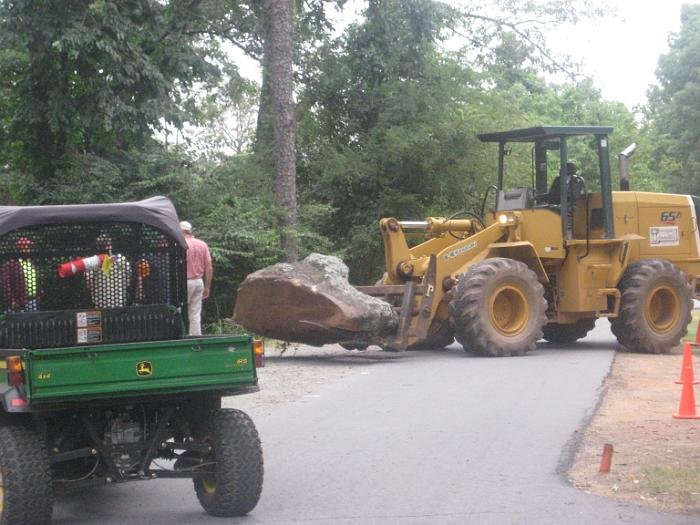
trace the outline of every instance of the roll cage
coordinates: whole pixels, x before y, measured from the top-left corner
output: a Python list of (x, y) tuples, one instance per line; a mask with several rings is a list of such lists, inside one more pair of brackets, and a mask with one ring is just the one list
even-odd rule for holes
[[(487, 133), (476, 135), (483, 142), (494, 142), (498, 144), (498, 172), (497, 187), (500, 193), (504, 190), (504, 160), (507, 153), (506, 144), (514, 142), (534, 144), (535, 170), (535, 193), (537, 199), (542, 199), (548, 192), (548, 180), (547, 157), (549, 150), (559, 150), (559, 206), (562, 211), (569, 208), (569, 182), (566, 172), (566, 165), (569, 160), (567, 142), (571, 137), (590, 136), (595, 138), (597, 146), (600, 185), (602, 197), (603, 221), (603, 238), (614, 238), (614, 231), (612, 201), (612, 190), (609, 157), (608, 135), (613, 131), (613, 127), (603, 126), (539, 126), (500, 132)], [(570, 238), (570, 218), (569, 213), (560, 213), (563, 238)]]

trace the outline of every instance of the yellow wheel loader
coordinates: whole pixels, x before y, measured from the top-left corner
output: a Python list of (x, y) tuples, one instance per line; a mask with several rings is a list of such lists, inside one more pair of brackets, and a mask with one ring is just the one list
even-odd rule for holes
[[(540, 338), (557, 343), (571, 343), (586, 335), (598, 317), (608, 317), (618, 341), (632, 352), (664, 353), (679, 344), (689, 322), (700, 264), (700, 249), (696, 198), (689, 196), (628, 191), (627, 171), (621, 173), (621, 191), (612, 192), (608, 145), (611, 127), (544, 126), (478, 135), (480, 141), (498, 144), (498, 169), (495, 210), (481, 216), (465, 213), (448, 218), (430, 217), (423, 221), (401, 221), (394, 218), (383, 218), (379, 224), (385, 247), (386, 273), (380, 284), (358, 290), (390, 301), (400, 314), (396, 334), (382, 341), (385, 347), (401, 350), (418, 345), (445, 345), (454, 335), (465, 349), (486, 356), (515, 356), (531, 351)], [(533, 185), (511, 188), (506, 182), (506, 164), (512, 143), (530, 143), (534, 163)], [(568, 156), (570, 141), (594, 139), (598, 160), (594, 176), (580, 177)], [(407, 231), (424, 231), (425, 241), (409, 247)], [(550, 166), (559, 174), (548, 181)], [(621, 166), (626, 167), (628, 153), (621, 156)]]
[[(347, 300), (342, 273), (286, 264), (268, 274), (264, 269), (248, 277), (237, 297), (236, 318), (250, 329), (273, 337), (315, 344), (339, 342), (347, 348), (363, 348), (372, 343), (394, 350), (447, 345), (456, 338), (467, 350), (486, 356), (516, 356), (531, 351), (542, 337), (553, 343), (571, 343), (585, 336), (599, 317), (608, 317), (618, 341), (632, 352), (665, 353), (678, 344), (687, 327), (700, 269), (700, 247), (697, 212), (698, 200), (692, 196), (629, 191), (627, 163), (631, 148), (620, 154), (620, 191), (612, 192), (608, 142), (611, 126), (544, 126), (478, 135), (481, 141), (498, 145), (497, 183), (486, 191), (480, 213), (461, 212), (450, 217), (429, 217), (423, 221), (404, 221), (393, 218), (381, 219), (379, 225), (385, 248), (386, 273), (375, 286), (359, 286), (356, 290), (384, 301), (377, 301), (360, 294), (376, 311), (387, 310), (392, 318), (383, 331), (367, 331), (368, 319), (357, 315), (359, 309)], [(597, 158), (580, 174), (569, 156), (570, 149)], [(517, 149), (531, 157), (531, 169), (510, 154)], [(487, 196), (495, 197), (495, 207), (485, 214)], [(312, 281), (307, 286), (299, 276), (303, 273)], [(419, 235), (421, 243), (408, 239)]]

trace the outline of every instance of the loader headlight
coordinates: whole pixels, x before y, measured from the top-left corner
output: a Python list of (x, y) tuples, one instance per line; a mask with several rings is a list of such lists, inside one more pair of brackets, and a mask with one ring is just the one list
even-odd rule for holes
[(498, 222), (503, 225), (515, 222), (515, 218), (506, 214), (502, 214), (498, 216)]

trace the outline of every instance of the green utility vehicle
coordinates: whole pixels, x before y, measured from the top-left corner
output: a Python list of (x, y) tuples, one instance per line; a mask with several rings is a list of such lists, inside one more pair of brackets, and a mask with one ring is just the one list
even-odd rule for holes
[(0, 525), (49, 523), (55, 492), (87, 486), (159, 478), (191, 478), (201, 506), (215, 516), (241, 516), (254, 508), (262, 491), (263, 463), (259, 436), (251, 419), (239, 410), (221, 408), (221, 397), (258, 391), (256, 367), (264, 365), (263, 343), (246, 336), (186, 336), (187, 306), (186, 244), (172, 202), (161, 196), (138, 202), (114, 204), (24, 207), (0, 207), (0, 368), (6, 369), (5, 379), (0, 374)]

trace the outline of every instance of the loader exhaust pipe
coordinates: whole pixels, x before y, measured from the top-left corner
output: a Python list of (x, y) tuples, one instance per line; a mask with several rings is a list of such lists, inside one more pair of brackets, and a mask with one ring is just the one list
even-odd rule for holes
[(636, 143), (633, 143), (626, 148), (618, 155), (619, 162), (620, 178), (620, 191), (629, 191), (630, 188), (629, 183), (629, 158), (632, 156), (636, 149)]

